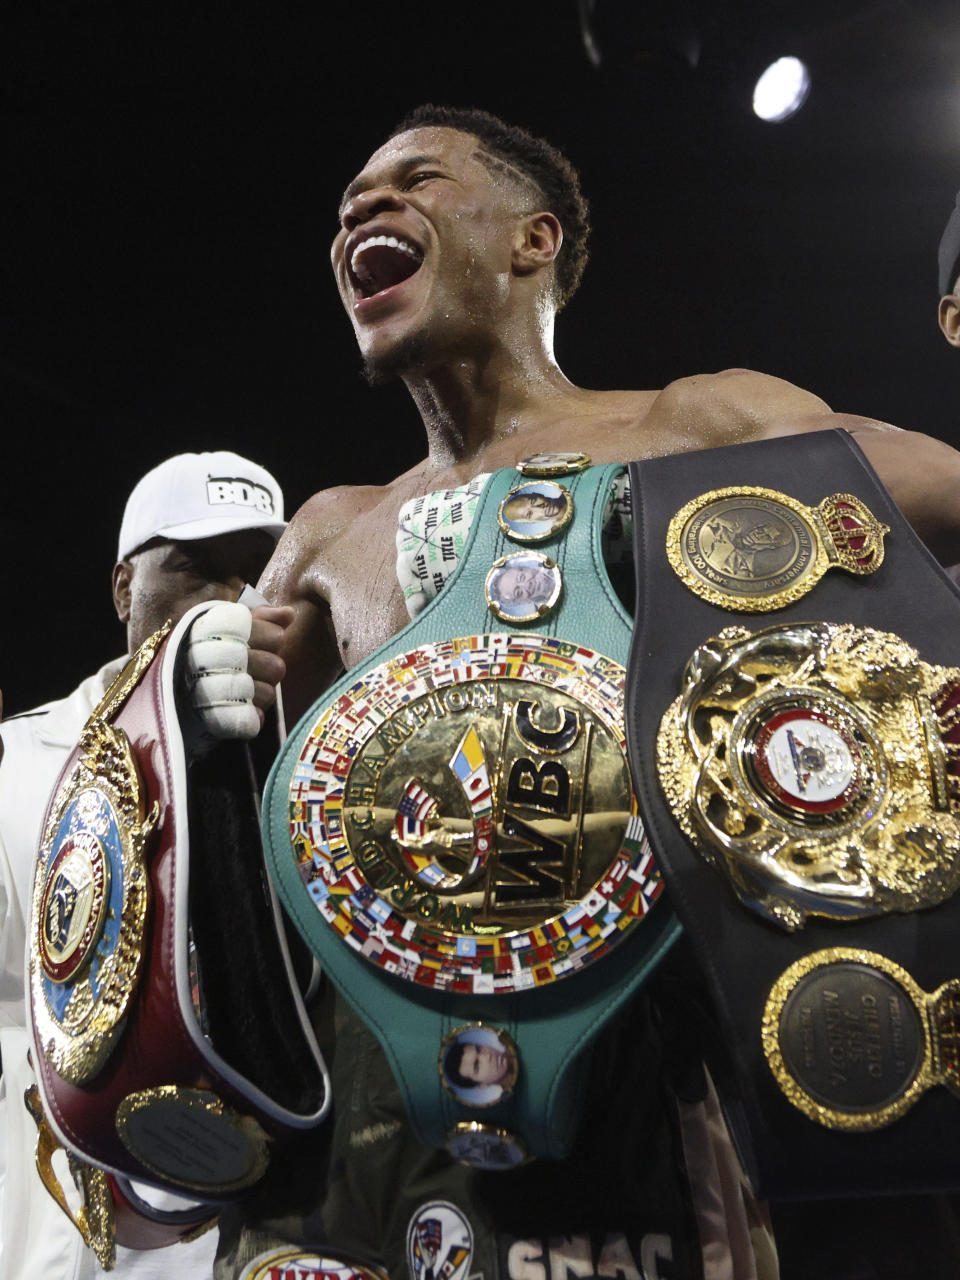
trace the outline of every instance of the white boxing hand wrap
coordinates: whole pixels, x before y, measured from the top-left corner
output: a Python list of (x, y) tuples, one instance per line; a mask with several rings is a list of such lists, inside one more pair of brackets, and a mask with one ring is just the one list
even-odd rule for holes
[(250, 739), (256, 737), (260, 727), (260, 717), (253, 704), (254, 681), (247, 671), (248, 645), (253, 617), (247, 607), (238, 603), (220, 602), (198, 616), (191, 626), (187, 640), (184, 667), (191, 704), (199, 719), (204, 733), (215, 739)]

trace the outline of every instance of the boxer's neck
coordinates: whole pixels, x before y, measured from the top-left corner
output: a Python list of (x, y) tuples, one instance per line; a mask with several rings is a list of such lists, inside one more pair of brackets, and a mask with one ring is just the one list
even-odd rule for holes
[(522, 435), (525, 430), (541, 424), (546, 416), (581, 394), (557, 366), (550, 343), (497, 343), (486, 350), (460, 353), (441, 364), (404, 375), (404, 381), (420, 413), (426, 431), (430, 461), (437, 466), (455, 465), (480, 455), (485, 448), (508, 435)]

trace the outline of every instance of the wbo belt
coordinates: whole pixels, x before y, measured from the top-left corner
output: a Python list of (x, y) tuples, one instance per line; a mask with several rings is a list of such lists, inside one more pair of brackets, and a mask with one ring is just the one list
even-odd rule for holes
[(720, 1034), (708, 1053), (726, 1115), (757, 1193), (794, 1199), (960, 1186), (960, 1075), (957, 1070), (960, 912), (960, 596), (901, 515), (849, 435), (838, 430), (631, 464), (638, 603), (626, 702), (630, 758), (650, 839), (709, 988)]
[[(189, 1236), (264, 1175), (276, 1143), (321, 1121), (330, 1105), (327, 1074), (297, 988), (277, 903), (259, 868), (256, 796), (243, 744), (224, 744), (187, 769), (176, 704), (177, 648), (202, 606), (187, 615), (168, 638), (169, 625), (143, 645), (96, 707), (62, 773), (47, 809), (35, 873), (30, 932), (30, 1000), (39, 1095), (29, 1103), (40, 1128), (37, 1163), (47, 1187), (67, 1210), (49, 1160), (58, 1143), (65, 1147), (83, 1182), (85, 1204), (76, 1224), (105, 1267), (112, 1265), (115, 1243), (137, 1248), (155, 1248)], [(246, 1016), (245, 992), (269, 990), (270, 1026)], [(176, 1209), (158, 1208), (149, 1188), (175, 1192), (180, 1201)]]
[(611, 482), (623, 467), (590, 468), (584, 455), (543, 455), (492, 475), (481, 497), (460, 564), (439, 596), (405, 629), (326, 692), (290, 734), (266, 787), (263, 823), (268, 866), (287, 911), (323, 968), (381, 1041), (419, 1138), (479, 1168), (506, 1169), (532, 1156), (558, 1158), (569, 1150), (578, 1122), (577, 1092), (597, 1034), (673, 942), (679, 932), (647, 845), (626, 762), (622, 705), (630, 622), (603, 568), (600, 531)]

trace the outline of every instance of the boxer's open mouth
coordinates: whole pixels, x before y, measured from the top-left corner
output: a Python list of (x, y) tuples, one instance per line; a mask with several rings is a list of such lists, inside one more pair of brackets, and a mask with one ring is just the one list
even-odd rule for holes
[(423, 252), (410, 241), (391, 235), (375, 235), (364, 240), (354, 248), (350, 260), (350, 274), (359, 298), (367, 299), (406, 280), (418, 270), (423, 261)]

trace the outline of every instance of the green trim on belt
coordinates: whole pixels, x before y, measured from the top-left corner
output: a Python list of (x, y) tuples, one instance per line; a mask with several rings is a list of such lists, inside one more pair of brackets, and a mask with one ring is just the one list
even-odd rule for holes
[[(301, 879), (289, 834), (289, 791), (292, 775), (313, 726), (336, 699), (357, 683), (361, 671), (355, 667), (326, 692), (293, 729), (271, 772), (264, 797), (263, 828), (268, 868), (288, 912), (324, 970), (381, 1041), (419, 1137), (428, 1145), (443, 1146), (454, 1124), (473, 1121), (505, 1129), (522, 1140), (531, 1155), (558, 1159), (571, 1148), (579, 1116), (578, 1091), (586, 1077), (590, 1046), (605, 1023), (624, 1004), (675, 941), (680, 928), (669, 905), (663, 900), (607, 954), (581, 971), (541, 986), (511, 994), (475, 995), (433, 990), (391, 975), (348, 947), (321, 915)], [(362, 664), (365, 671), (414, 648), (459, 636), (532, 633), (561, 637), (626, 665), (632, 626), (606, 575), (601, 548), (603, 517), (611, 484), (623, 466), (594, 467), (561, 480), (573, 495), (576, 514), (565, 530), (533, 547), (512, 542), (499, 526), (495, 514), (505, 494), (524, 480), (513, 467), (494, 473), (481, 496), (460, 564), (440, 594), (421, 614)], [(443, 1085), (436, 1067), (441, 1043), (453, 1027), (480, 1020), (506, 1030), (518, 1048), (522, 1069), (513, 1095), (483, 1109), (464, 1107)], [(514, 551), (540, 550), (555, 559), (564, 578), (561, 598), (549, 617), (527, 624), (499, 621), (487, 608), (483, 584), (492, 562)]]

